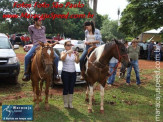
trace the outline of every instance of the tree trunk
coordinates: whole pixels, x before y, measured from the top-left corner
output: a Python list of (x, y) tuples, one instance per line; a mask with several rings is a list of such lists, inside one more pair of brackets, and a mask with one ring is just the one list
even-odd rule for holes
[(97, 4), (98, 0), (94, 0), (93, 3), (93, 15), (94, 13), (93, 21), (95, 25), (96, 16), (97, 8)]

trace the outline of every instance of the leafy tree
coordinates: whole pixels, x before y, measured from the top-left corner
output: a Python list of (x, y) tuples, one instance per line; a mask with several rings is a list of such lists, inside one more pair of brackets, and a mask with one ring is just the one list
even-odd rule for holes
[(105, 19), (103, 22), (101, 31), (102, 37), (104, 42), (109, 41), (115, 38), (116, 39), (124, 39), (124, 35), (120, 32), (118, 30), (118, 21), (108, 19), (108, 17), (106, 14)]
[(154, 29), (152, 28), (156, 29), (162, 26), (163, 24), (163, 5), (163, 1), (161, 0), (128, 0), (129, 3), (122, 13), (122, 17), (120, 20), (121, 24), (119, 28), (119, 30), (129, 36), (131, 36), (135, 37), (141, 33), (147, 30)]

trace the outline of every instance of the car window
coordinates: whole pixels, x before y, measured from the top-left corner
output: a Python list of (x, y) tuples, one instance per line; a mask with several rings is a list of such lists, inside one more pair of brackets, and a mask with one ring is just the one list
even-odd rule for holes
[(4, 37), (0, 37), (0, 49), (11, 49), (12, 48), (9, 42), (8, 38)]
[(83, 42), (82, 41), (78, 41), (78, 44), (82, 44)]
[(60, 58), (60, 56), (61, 52), (65, 50), (64, 48), (54, 48), (54, 50), (57, 54)]

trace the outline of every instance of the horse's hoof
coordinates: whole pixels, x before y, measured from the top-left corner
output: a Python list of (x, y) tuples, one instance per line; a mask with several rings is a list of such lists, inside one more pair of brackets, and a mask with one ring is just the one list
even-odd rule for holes
[(49, 105), (47, 103), (45, 106), (46, 111), (49, 111), (50, 109)]
[(100, 113), (103, 114), (104, 114), (104, 110), (100, 110)]
[(95, 101), (95, 99), (92, 99), (93, 104)]
[(33, 99), (33, 102), (36, 102), (36, 99)]
[(88, 109), (88, 113), (92, 113), (92, 109)]
[(39, 111), (39, 106), (36, 105), (35, 108), (36, 111)]
[(39, 99), (39, 102), (42, 102), (42, 99)]
[(86, 97), (85, 102), (89, 102), (89, 99), (87, 98)]

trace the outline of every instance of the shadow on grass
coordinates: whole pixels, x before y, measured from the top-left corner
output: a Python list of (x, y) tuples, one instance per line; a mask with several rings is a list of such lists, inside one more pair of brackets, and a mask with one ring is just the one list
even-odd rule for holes
[(50, 104), (50, 110), (48, 111), (45, 110), (45, 105), (43, 101), (40, 105), (40, 110), (38, 111), (34, 111), (34, 121), (32, 122), (61, 122), (70, 121), (68, 116), (65, 115), (65, 113), (55, 106)]
[[(68, 109), (69, 115), (70, 116), (75, 120), (73, 121), (87, 121), (91, 119), (86, 115), (78, 111), (78, 110), (74, 108), (72, 109)], [(86, 112), (87, 112), (87, 111), (86, 110)]]
[(8, 79), (0, 78), (0, 92), (4, 93), (5, 94), (16, 93), (21, 91), (21, 84), (19, 83), (15, 84), (13, 83)]
[[(124, 92), (132, 93), (133, 94), (137, 94), (143, 96), (148, 97), (152, 99), (153, 99), (153, 94), (155, 94), (155, 90), (148, 89), (143, 86), (140, 87), (140, 88), (136, 85), (127, 86), (125, 85), (122, 87), (117, 88)], [(155, 87), (154, 85), (153, 87)]]

